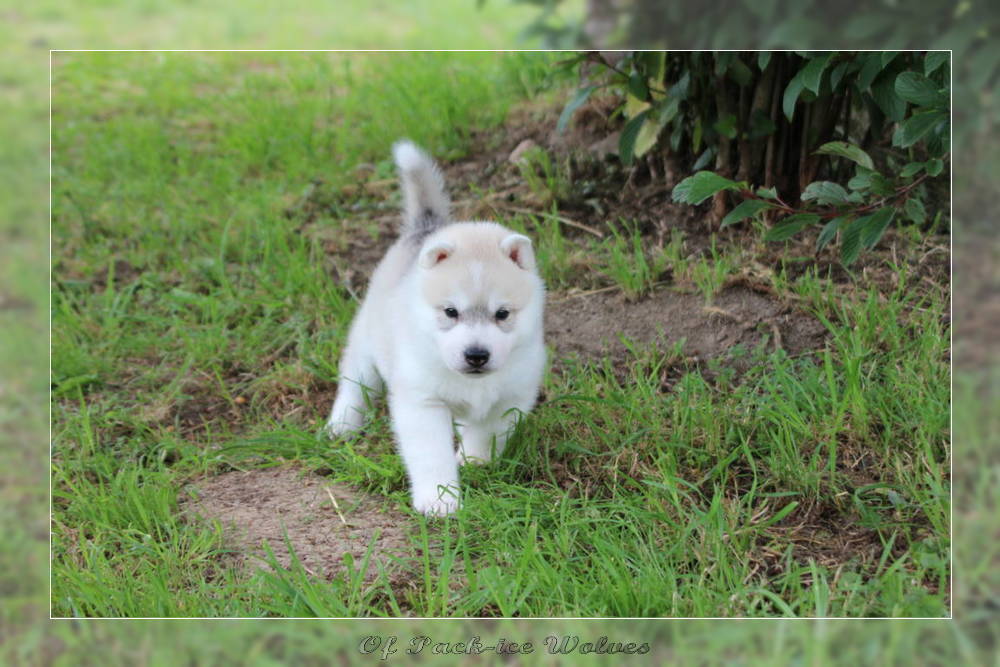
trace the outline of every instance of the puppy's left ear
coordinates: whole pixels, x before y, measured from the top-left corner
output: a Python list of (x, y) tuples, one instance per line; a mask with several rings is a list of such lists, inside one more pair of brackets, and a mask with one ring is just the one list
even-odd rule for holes
[(519, 234), (511, 234), (504, 239), (500, 244), (500, 250), (521, 268), (527, 270), (534, 270), (536, 263), (531, 240), (526, 236)]

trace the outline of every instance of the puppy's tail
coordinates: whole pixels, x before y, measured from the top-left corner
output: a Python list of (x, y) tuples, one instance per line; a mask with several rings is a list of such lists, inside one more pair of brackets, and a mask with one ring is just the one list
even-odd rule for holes
[(399, 170), (404, 200), (403, 222), (401, 235), (421, 238), (450, 222), (450, 201), (446, 192), (442, 175), (438, 167), (430, 157), (409, 140), (402, 140), (393, 145), (393, 155)]

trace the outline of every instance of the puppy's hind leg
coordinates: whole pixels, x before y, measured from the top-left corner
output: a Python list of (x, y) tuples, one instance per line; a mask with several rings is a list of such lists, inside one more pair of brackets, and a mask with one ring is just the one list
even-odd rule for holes
[(341, 361), (339, 382), (336, 397), (326, 427), (327, 432), (332, 438), (356, 432), (363, 426), (366, 408), (365, 394), (369, 389), (381, 393), (383, 384), (371, 357), (366, 350), (358, 350), (356, 345), (349, 345)]

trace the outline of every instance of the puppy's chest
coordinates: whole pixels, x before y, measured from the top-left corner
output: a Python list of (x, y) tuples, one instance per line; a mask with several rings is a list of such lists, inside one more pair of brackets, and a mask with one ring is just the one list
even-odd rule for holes
[(455, 418), (476, 421), (483, 421), (498, 417), (511, 407), (512, 402), (505, 394), (500, 386), (489, 383), (477, 383), (477, 385), (462, 387), (445, 387), (440, 393), (440, 398), (449, 408)]

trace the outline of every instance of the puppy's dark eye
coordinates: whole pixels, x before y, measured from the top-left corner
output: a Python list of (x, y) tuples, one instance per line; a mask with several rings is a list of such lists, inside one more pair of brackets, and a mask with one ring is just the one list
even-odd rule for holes
[(496, 320), (501, 321), (505, 320), (509, 316), (509, 312), (506, 308), (502, 308), (495, 312), (495, 316)]
[(451, 307), (448, 307), (443, 310), (446, 316), (453, 319), (457, 319), (459, 314), (455, 308)]

